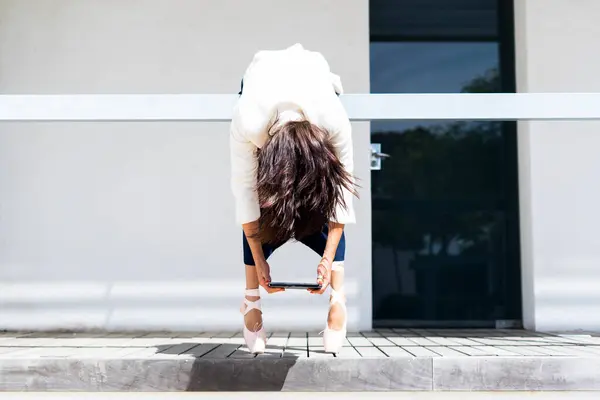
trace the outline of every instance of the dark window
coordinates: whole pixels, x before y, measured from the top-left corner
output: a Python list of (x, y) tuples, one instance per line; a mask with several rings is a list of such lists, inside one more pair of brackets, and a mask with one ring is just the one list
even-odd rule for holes
[[(518, 321), (521, 317), (517, 177), (515, 124), (510, 122), (430, 121), (389, 121), (372, 123), (371, 142), (381, 144), (383, 152), (391, 155), (379, 170), (372, 171), (373, 260), (373, 292), (374, 322), (376, 326), (494, 326), (498, 320)], [(514, 92), (513, 29), (511, 23), (512, 11), (508, 2), (498, 3), (494, 0), (371, 0), (371, 92), (376, 93), (421, 93)]]

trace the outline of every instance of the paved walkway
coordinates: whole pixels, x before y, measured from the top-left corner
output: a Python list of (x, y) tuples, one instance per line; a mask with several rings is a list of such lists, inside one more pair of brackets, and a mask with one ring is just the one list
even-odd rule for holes
[(548, 392), (538, 393), (534, 396), (528, 392), (392, 392), (355, 392), (327, 393), (321, 392), (317, 393), (311, 392), (261, 392), (181, 393), (144, 394), (136, 393), (83, 393), (79, 392), (63, 393), (48, 392), (44, 393), (37, 392), (23, 393), (2, 393), (2, 400), (128, 400), (132, 399), (139, 400), (187, 400), (200, 399), (223, 400), (310, 400), (320, 399), (333, 400), (458, 400), (520, 400), (524, 399), (557, 400), (598, 400), (598, 392), (570, 392)]
[(350, 333), (343, 349), (337, 356), (323, 352), (321, 337), (316, 333), (273, 333), (269, 339), (267, 352), (256, 357), (245, 350), (241, 333), (57, 333), (0, 332), (0, 390), (200, 390), (323, 390), (327, 391), (372, 390), (600, 390), (600, 334), (581, 332), (571, 334), (543, 333), (509, 330), (426, 330), (408, 329)]

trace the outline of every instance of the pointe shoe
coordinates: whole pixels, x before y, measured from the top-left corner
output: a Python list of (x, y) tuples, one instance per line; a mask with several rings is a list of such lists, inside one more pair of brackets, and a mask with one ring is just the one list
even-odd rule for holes
[[(264, 353), (266, 346), (266, 332), (261, 324), (260, 330), (254, 331), (250, 331), (246, 326), (245, 320), (243, 326), (243, 334), (246, 345), (250, 352), (254, 354), (259, 354)], [(255, 301), (251, 301), (246, 298), (245, 297), (240, 311), (241, 311), (244, 316), (253, 309), (259, 310), (262, 314), (260, 299)], [(259, 297), (260, 293), (259, 289), (246, 289), (245, 296)]]
[(336, 291), (331, 289), (330, 309), (336, 303), (340, 304), (343, 309), (344, 315), (344, 320), (342, 330), (337, 330), (330, 328), (328, 323), (326, 323), (326, 327), (323, 333), (324, 351), (328, 353), (339, 353), (345, 341), (347, 332), (347, 312), (344, 295), (342, 291)]

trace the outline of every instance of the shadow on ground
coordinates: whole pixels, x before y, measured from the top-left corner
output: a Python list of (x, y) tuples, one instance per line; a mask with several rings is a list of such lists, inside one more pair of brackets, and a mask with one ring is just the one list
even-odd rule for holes
[[(157, 345), (157, 353), (176, 355), (191, 355), (195, 357), (189, 376), (189, 380), (186, 391), (282, 391), (290, 370), (296, 363), (298, 356), (282, 357), (268, 354), (257, 357), (244, 350), (240, 350), (238, 344), (224, 343), (210, 343), (212, 344), (188, 342), (174, 345)], [(285, 348), (281, 346), (268, 345), (268, 351), (281, 354)], [(228, 357), (234, 353), (236, 357)]]

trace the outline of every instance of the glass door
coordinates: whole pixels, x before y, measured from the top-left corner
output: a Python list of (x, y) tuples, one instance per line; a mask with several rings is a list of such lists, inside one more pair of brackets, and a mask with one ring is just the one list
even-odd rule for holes
[[(516, 124), (507, 122), (437, 121), (388, 121), (371, 123), (371, 141), (375, 148), (390, 156), (374, 164), (372, 172), (373, 268), (373, 313), (375, 326), (469, 327), (518, 326), (521, 317), (516, 140)], [(413, 93), (514, 92), (514, 69), (510, 7), (495, 0), (371, 0), (371, 93)]]

